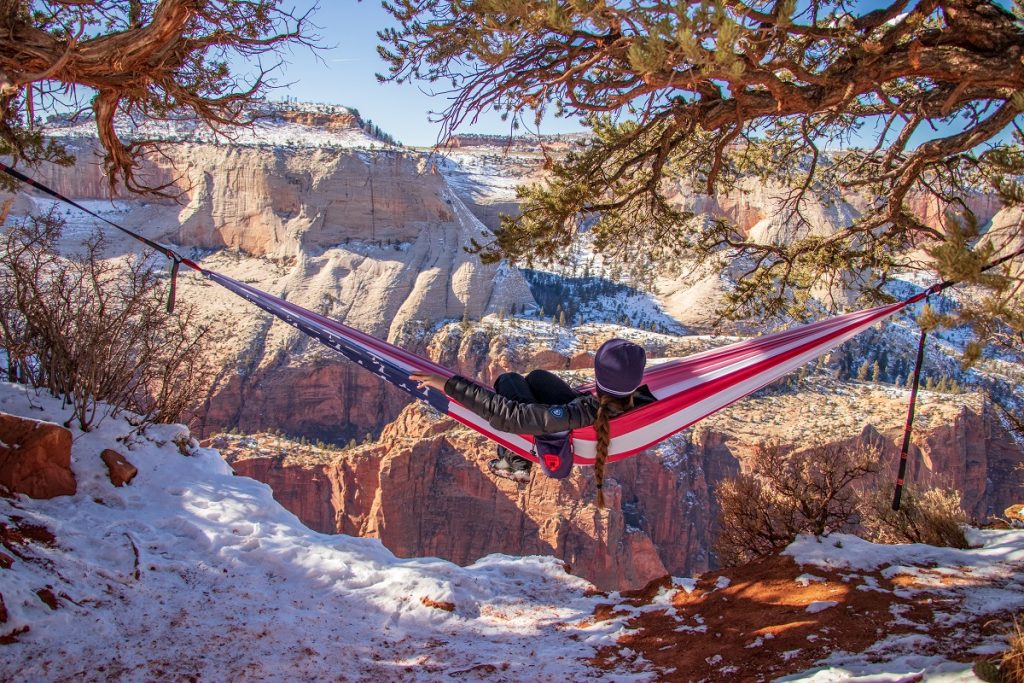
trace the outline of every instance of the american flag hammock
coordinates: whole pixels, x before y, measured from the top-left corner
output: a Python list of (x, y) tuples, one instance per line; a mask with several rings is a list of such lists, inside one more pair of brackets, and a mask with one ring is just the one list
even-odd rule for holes
[[(610, 420), (609, 462), (625, 459), (649, 448), (835, 348), (872, 325), (954, 284), (946, 281), (899, 302), (837, 316), (775, 333), (739, 342), (649, 367), (642, 378), (657, 400)], [(419, 388), (408, 376), (414, 372), (435, 373), (447, 378), (455, 374), (452, 370), (377, 338), (201, 266), (164, 245), (158, 244), (97, 214), (70, 199), (0, 162), (0, 170), (23, 182), (106, 223), (148, 245), (171, 260), (171, 288), (168, 307), (173, 307), (175, 279), (179, 265), (187, 266), (317, 340), (415, 398), (534, 462), (533, 437), (496, 430), (488, 422), (439, 391)], [(893, 507), (898, 509), (905, 473), (909, 441), (924, 341), (922, 331)], [(573, 430), (574, 464), (593, 465), (596, 449), (596, 434), (592, 426)], [(1020, 254), (1022, 250), (989, 265), (986, 270)], [(579, 389), (593, 392), (593, 383)]]

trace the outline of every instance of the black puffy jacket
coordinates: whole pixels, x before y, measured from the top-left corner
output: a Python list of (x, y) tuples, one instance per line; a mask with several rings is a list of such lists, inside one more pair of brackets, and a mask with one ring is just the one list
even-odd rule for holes
[[(592, 425), (596, 418), (599, 402), (595, 394), (586, 393), (566, 404), (551, 405), (538, 403), (525, 403), (498, 395), (494, 391), (456, 374), (447, 381), (444, 389), (446, 394), (488, 421), (492, 427), (506, 432), (535, 435), (556, 433)], [(635, 405), (644, 405), (656, 400), (646, 386), (641, 386), (634, 395)], [(611, 418), (620, 413), (616, 411), (610, 413)]]

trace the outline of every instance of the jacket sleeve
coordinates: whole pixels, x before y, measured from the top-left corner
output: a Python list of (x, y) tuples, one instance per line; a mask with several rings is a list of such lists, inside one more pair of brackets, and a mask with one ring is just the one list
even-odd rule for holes
[(550, 434), (591, 425), (596, 417), (596, 410), (591, 397), (583, 396), (567, 404), (551, 405), (536, 403), (524, 403), (498, 395), (492, 390), (475, 383), (457, 374), (446, 381), (445, 393), (470, 410), (487, 420), (492, 427), (507, 432), (535, 435)]

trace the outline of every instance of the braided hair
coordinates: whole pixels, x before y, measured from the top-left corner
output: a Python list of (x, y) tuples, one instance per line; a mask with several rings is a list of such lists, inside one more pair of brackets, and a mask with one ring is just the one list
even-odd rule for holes
[(615, 415), (632, 408), (634, 404), (633, 395), (625, 397), (618, 397), (598, 391), (599, 402), (594, 424), (594, 428), (597, 436), (595, 467), (595, 476), (597, 492), (597, 504), (599, 508), (605, 508), (603, 490), (604, 468), (608, 454), (611, 437), (610, 433), (609, 408), (615, 409)]

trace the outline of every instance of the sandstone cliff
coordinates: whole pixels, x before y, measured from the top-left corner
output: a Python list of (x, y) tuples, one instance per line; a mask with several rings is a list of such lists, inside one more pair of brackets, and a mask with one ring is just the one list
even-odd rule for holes
[[(465, 565), (489, 553), (555, 555), (569, 564), (574, 572), (606, 590), (634, 589), (663, 574), (692, 575), (712, 566), (711, 548), (717, 511), (713, 495), (718, 482), (741, 471), (759, 443), (773, 440), (798, 450), (819, 443), (861, 441), (882, 447), (878, 487), (892, 488), (906, 402), (905, 392), (855, 384), (838, 387), (836, 391), (762, 397), (731, 407), (647, 453), (608, 466), (608, 510), (595, 508), (592, 468), (577, 468), (566, 481), (548, 480), (538, 470), (524, 488), (488, 475), (486, 463), (493, 455), (493, 443), (418, 406), (409, 406), (373, 443), (336, 453), (320, 452), (297, 457), (239, 447), (226, 439), (219, 444), (237, 472), (270, 483), (277, 499), (315, 530), (378, 537), (399, 556), (435, 555)], [(1024, 452), (987, 402), (977, 395), (945, 395), (923, 392), (908, 477), (911, 486), (945, 486), (962, 490), (964, 509), (978, 520), (997, 514), (1019, 497), (1024, 474), (1019, 468)]]
[[(464, 250), (473, 240), (486, 241), (488, 234), (422, 154), (342, 148), (285, 148), (254, 145), (212, 145), (179, 143), (166, 145), (166, 160), (145, 167), (151, 182), (175, 184), (182, 192), (180, 202), (120, 199), (114, 219), (154, 239), (171, 242), (204, 266), (248, 283), (371, 334), (415, 347), (437, 321), (481, 317), (534, 303), (520, 272), (503, 264), (486, 265)], [(294, 331), (220, 288), (187, 273), (181, 278), (179, 298), (197, 304), (212, 329), (226, 330), (216, 363), (223, 369), (199, 416), (207, 432), (236, 428), (251, 432), (274, 427), (298, 435), (341, 441), (379, 429), (395, 417), (406, 399)], [(109, 191), (89, 143), (75, 143), (80, 161), (73, 170), (50, 166), (40, 171), (41, 180), (78, 199), (104, 197)], [(114, 253), (137, 254), (141, 247), (128, 237), (108, 231)], [(72, 211), (72, 242), (95, 220)], [(46, 208), (48, 201), (39, 199), (37, 208)]]

